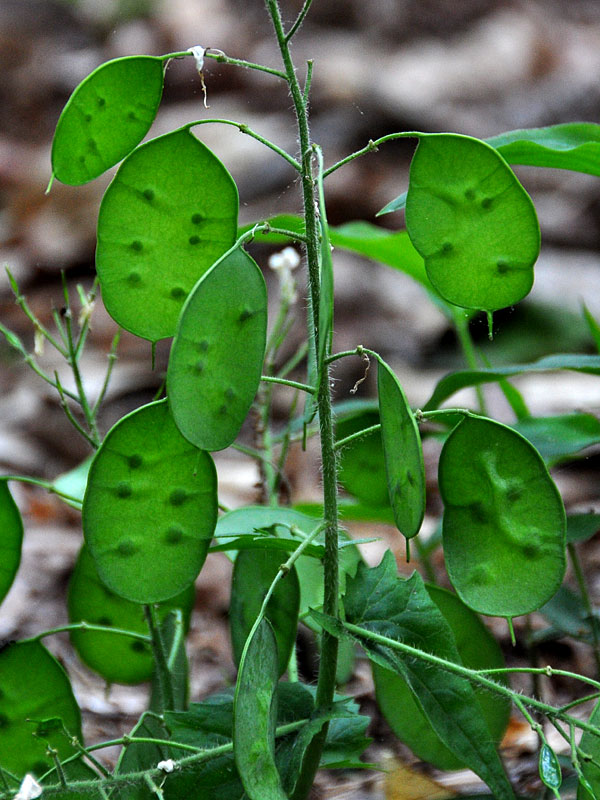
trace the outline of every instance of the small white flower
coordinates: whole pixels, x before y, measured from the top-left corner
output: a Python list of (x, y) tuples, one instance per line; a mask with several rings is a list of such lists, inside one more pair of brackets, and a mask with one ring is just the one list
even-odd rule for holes
[(40, 797), (43, 791), (43, 788), (29, 772), (24, 777), (17, 793), (14, 797), (14, 800), (33, 800)]
[(78, 324), (81, 328), (90, 318), (95, 306), (95, 301), (91, 301), (88, 299), (82, 306), (78, 319)]
[(197, 45), (189, 48), (188, 52), (191, 53), (195, 60), (196, 64), (197, 71), (201, 74), (203, 69), (204, 63), (204, 57), (206, 50), (203, 46)]
[(157, 769), (161, 770), (166, 773), (171, 773), (175, 770), (176, 766), (175, 762), (171, 759), (166, 759), (168, 760), (160, 761), (157, 765)]
[(288, 272), (297, 268), (300, 263), (300, 256), (294, 248), (290, 247), (286, 247), (281, 251), (270, 256), (269, 261), (269, 267), (277, 272)]
[(41, 329), (36, 326), (34, 334), (34, 354), (39, 357), (43, 356), (44, 352), (45, 342), (45, 338), (43, 333)]

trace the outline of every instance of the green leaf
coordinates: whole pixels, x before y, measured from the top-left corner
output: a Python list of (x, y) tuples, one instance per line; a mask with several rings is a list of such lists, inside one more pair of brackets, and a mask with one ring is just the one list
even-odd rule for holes
[[(376, 508), (389, 508), (389, 501), (383, 444), (380, 430), (375, 430), (356, 439), (343, 446), (340, 450), (339, 482), (344, 489), (359, 500)], [(336, 419), (335, 430), (338, 441), (380, 423), (380, 416), (377, 410), (366, 409), (358, 412), (354, 415)]]
[(567, 542), (574, 542), (587, 541), (600, 530), (600, 514), (590, 513), (581, 513), (567, 516)]
[(393, 371), (383, 360), (379, 358), (378, 367), (378, 392), (381, 423), (381, 437), (384, 451), (389, 498), (397, 528), (407, 538), (415, 537), (419, 531), (425, 514), (425, 472), (422, 448), (418, 427), (403, 390)]
[(215, 155), (185, 127), (142, 144), (124, 161), (104, 195), (99, 212), (96, 263), (104, 303), (109, 313), (120, 326), (141, 337), (153, 341), (173, 336), (179, 315), (187, 296), (198, 280), (235, 242), (238, 208), (237, 189), (229, 173)]
[(485, 140), (497, 150), (509, 163), (534, 166), (566, 169), (600, 176), (600, 125), (583, 122), (572, 122), (538, 128), (513, 130)]
[(600, 761), (600, 700), (594, 707), (588, 721), (590, 725), (595, 726), (598, 730), (598, 736), (586, 731), (583, 732), (579, 745), (579, 751), (588, 754), (596, 763), (582, 759), (582, 763), (581, 767), (583, 775), (594, 795), (590, 795), (584, 787), (580, 785), (578, 793), (578, 800), (592, 800), (600, 796), (600, 766), (597, 765)]
[[(473, 688), (467, 680), (413, 657), (409, 657), (363, 637), (353, 628), (353, 633), (372, 660), (404, 677), (436, 733), (449, 750), (482, 778), (499, 800), (513, 798), (512, 790), (504, 772), (491, 735), (483, 717)], [(448, 661), (460, 664), (460, 659), (451, 629), (440, 611), (430, 598), (420, 577), (416, 572), (408, 579), (399, 578), (393, 554), (388, 550), (379, 566), (371, 569), (360, 563), (356, 576), (348, 580), (344, 605), (347, 622), (355, 626), (435, 655)], [(327, 618), (319, 614), (316, 618), (325, 625)], [(343, 629), (345, 623), (336, 622)]]
[(5, 645), (0, 651), (0, 766), (20, 778), (29, 772), (39, 776), (52, 768), (54, 761), (46, 755), (46, 741), (58, 751), (60, 758), (67, 757), (75, 752), (61, 730), (49, 731), (45, 739), (35, 737), (36, 722), (59, 716), (70, 734), (81, 739), (80, 713), (67, 675), (56, 659), (38, 642), (17, 642)]
[(0, 545), (0, 604), (9, 591), (20, 565), (23, 534), (23, 522), (18, 508), (9, 490), (7, 479), (0, 480), (0, 530), (1, 534)]
[(163, 400), (142, 407), (124, 417), (110, 430), (96, 454), (91, 467), (82, 510), (85, 539), (101, 580), (107, 587), (120, 596), (137, 603), (154, 603), (168, 599), (184, 590), (194, 581), (204, 562), (214, 529), (217, 514), (216, 471), (210, 455), (193, 447), (179, 433), (169, 412), (167, 401)]
[(600, 354), (600, 324), (591, 313), (588, 308), (584, 304), (583, 309), (584, 318), (587, 324), (590, 333), (594, 341), (597, 350)]
[(565, 572), (565, 513), (560, 495), (540, 455), (526, 439), (507, 426), (492, 420), (468, 416), (456, 426), (444, 444), (439, 463), (439, 487), (445, 508), (443, 522), (444, 557), (450, 580), (463, 601), (474, 610), (484, 614), (507, 617), (529, 613), (547, 602), (560, 586)]
[(553, 466), (564, 460), (574, 458), (578, 452), (600, 442), (600, 421), (594, 415), (586, 413), (572, 413), (564, 415), (537, 418), (533, 417), (524, 418), (511, 426), (531, 442), (549, 466)]
[(406, 205), (407, 192), (404, 192), (391, 201), (379, 211), (374, 215), (377, 217), (390, 213), (404, 209)]
[[(81, 550), (70, 581), (68, 593), (68, 605), (69, 621), (73, 623), (83, 621), (94, 624), (117, 628), (148, 635), (148, 629), (141, 606), (116, 595), (102, 583), (92, 558), (84, 544)], [(149, 645), (138, 639), (131, 639), (121, 635), (80, 630), (70, 632), (71, 641), (81, 659), (110, 683), (136, 684), (149, 680), (152, 674), (153, 660)], [(186, 631), (188, 627), (195, 596), (194, 586), (190, 585), (182, 592), (158, 607), (158, 619), (164, 619), (174, 607), (183, 609)]]
[[(280, 553), (274, 550), (248, 550), (238, 553), (234, 565), (229, 616), (234, 662), (239, 666), (246, 640), (260, 612), (264, 598), (278, 572), (283, 559)], [(276, 640), (278, 655), (278, 676), (282, 676), (287, 668), (291, 653), (295, 646), (300, 602), (300, 587), (296, 568), (293, 569), (278, 583), (268, 603), (265, 615), (272, 627)]]
[[(215, 531), (215, 537), (222, 541), (229, 536), (233, 537), (250, 533), (260, 530), (271, 529), (276, 536), (289, 536), (289, 526), (296, 526), (303, 534), (310, 534), (322, 520), (301, 513), (290, 508), (258, 506), (248, 506), (227, 513), (219, 517)], [(310, 556), (301, 555), (295, 563), (300, 585), (300, 615), (305, 615), (310, 607), (317, 607), (323, 604), (323, 567), (320, 561)], [(353, 574), (361, 558), (357, 547), (351, 544), (340, 550), (340, 584), (343, 589), (346, 574)], [(324, 546), (324, 534), (320, 533), (313, 542)], [(340, 530), (340, 542), (349, 541), (349, 536)]]
[(592, 643), (592, 634), (591, 621), (587, 610), (580, 596), (567, 586), (563, 584), (548, 602), (539, 609), (540, 614), (553, 626), (550, 630), (540, 631), (540, 637), (545, 640), (549, 634), (553, 634), (555, 638), (563, 636), (567, 636)]
[(406, 204), (406, 227), (414, 246), (424, 259), (428, 277), (439, 293), (449, 302), (462, 307), (491, 311), (515, 304), (529, 293), (533, 282), (533, 266), (539, 254), (540, 233), (534, 205), (506, 162), (493, 147), (479, 140), (455, 134), (422, 134), (410, 170), (410, 180)]
[(423, 407), (424, 411), (437, 408), (453, 394), (466, 387), (476, 386), (489, 382), (495, 382), (507, 377), (530, 372), (541, 372), (566, 369), (588, 374), (600, 375), (600, 356), (592, 355), (564, 354), (557, 354), (542, 358), (535, 362), (528, 364), (520, 364), (502, 367), (474, 370), (463, 370), (451, 372), (439, 381), (431, 397)]
[(250, 409), (259, 385), (266, 344), (267, 298), (265, 281), (259, 268), (252, 258), (239, 248), (212, 266), (195, 286), (183, 308), (170, 355), (167, 376), (169, 402), (177, 427), (188, 440), (203, 450), (221, 450), (233, 443)]
[(80, 510), (87, 484), (89, 472), (93, 457), (90, 455), (75, 468), (58, 476), (53, 482), (53, 486), (57, 491), (76, 499), (75, 502), (62, 498), (67, 504)]
[(81, 185), (96, 178), (131, 152), (147, 133), (156, 115), (163, 89), (163, 59), (149, 56), (133, 56), (113, 60), (101, 65), (82, 81), (70, 97), (58, 121), (52, 146), (52, 168), (54, 176), (64, 184)]
[[(115, 774), (138, 773), (144, 770), (155, 768), (160, 761), (170, 759), (176, 759), (182, 755), (183, 750), (153, 743), (146, 742), (142, 743), (132, 743), (122, 750), (115, 769)], [(152, 712), (145, 712), (140, 718), (130, 733), (131, 737), (142, 737), (154, 739), (170, 739), (169, 733), (162, 719)], [(137, 785), (133, 781), (118, 794), (119, 800), (148, 800), (148, 787), (144, 780), (138, 777)], [(175, 798), (180, 795), (171, 793), (167, 796)], [(172, 780), (170, 775), (168, 789), (171, 789)]]
[(242, 781), (250, 800), (287, 800), (275, 762), (276, 690), (279, 675), (277, 641), (269, 620), (263, 618), (254, 631), (246, 646), (241, 660), (234, 700), (233, 738), (235, 762)]
[[(432, 764), (440, 769), (451, 770), (464, 768), (465, 763), (446, 747), (428, 720), (403, 677), (373, 662), (372, 666), (377, 702), (393, 731), (422, 760)], [(493, 636), (477, 615), (472, 611), (454, 594), (437, 586), (426, 585), (427, 593), (445, 618), (453, 633), (460, 658), (464, 666), (474, 669), (488, 669), (503, 668), (505, 664), (501, 649)], [(507, 727), (510, 713), (510, 701), (503, 697), (489, 693), (477, 694), (477, 702), (495, 743), (499, 743)], [(507, 683), (501, 676), (500, 682)]]

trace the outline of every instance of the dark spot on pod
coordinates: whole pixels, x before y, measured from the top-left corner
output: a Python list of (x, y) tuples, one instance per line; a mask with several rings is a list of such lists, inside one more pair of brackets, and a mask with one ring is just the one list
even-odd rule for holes
[(234, 399), (235, 395), (235, 392), (232, 387), (230, 387), (225, 391), (225, 395), (226, 399), (230, 400), (230, 401)]
[(141, 281), (141, 277), (139, 273), (135, 272), (132, 272), (128, 275), (127, 280), (130, 285), (138, 285)]
[(142, 251), (143, 247), (142, 243), (138, 240), (134, 240), (130, 246), (133, 251), (138, 252)]
[(189, 241), (190, 245), (196, 245), (200, 243), (200, 237), (196, 235), (194, 235), (189, 237)]
[(0, 729), (7, 727), (9, 724), (9, 720), (7, 716), (3, 714), (0, 714)]
[(188, 494), (184, 489), (176, 489), (171, 492), (169, 499), (169, 503), (174, 506), (179, 506), (183, 504), (187, 500)]
[(137, 120), (137, 117), (135, 113), (136, 112), (130, 111), (127, 116), (129, 120)]
[(197, 345), (197, 349), (201, 352), (205, 352), (209, 349), (209, 344), (208, 340), (201, 340)]
[(45, 762), (41, 760), (39, 760), (32, 765), (29, 771), (36, 775), (44, 774), (48, 770), (49, 762)]
[(116, 490), (117, 496), (121, 498), (126, 498), (130, 497), (132, 493), (132, 489), (131, 485), (127, 482), (121, 482), (117, 485)]
[(523, 546), (522, 551), (524, 557), (529, 559), (533, 559), (537, 557), (539, 552), (539, 548), (537, 544), (533, 543), (528, 544)]
[(97, 105), (100, 107), (104, 107), (106, 104), (106, 102), (105, 98), (101, 97), (98, 97), (97, 100)]
[(131, 469), (137, 469), (142, 465), (143, 461), (142, 456), (138, 454), (134, 454), (128, 458), (128, 464)]
[(408, 469), (406, 473), (406, 478), (409, 485), (414, 487), (416, 482), (412, 472)]
[(481, 207), (486, 210), (490, 208), (492, 204), (492, 198), (486, 197), (481, 200)]
[(468, 188), (464, 193), (465, 198), (468, 200), (474, 200), (475, 196), (475, 192), (472, 188)]
[(251, 317), (252, 317), (252, 312), (248, 309), (246, 308), (242, 310), (242, 311), (239, 315), (238, 319), (240, 322), (244, 322)]
[(97, 144), (95, 140), (91, 138), (89, 139), (88, 140), (88, 147), (90, 151), (95, 152), (97, 151)]
[(186, 291), (181, 287), (173, 287), (170, 292), (171, 298), (177, 300), (183, 300), (186, 296)]
[(183, 537), (183, 533), (182, 529), (176, 526), (171, 526), (167, 531), (164, 538), (165, 542), (169, 544), (176, 544), (180, 542)]
[(509, 502), (515, 502), (521, 498), (524, 490), (520, 487), (512, 487), (507, 493), (506, 497)]
[(453, 245), (449, 242), (445, 241), (442, 245), (442, 252), (447, 253), (451, 252), (453, 249)]
[(489, 515), (488, 511), (483, 504), (479, 502), (474, 502), (470, 507), (471, 513), (474, 520), (481, 523), (485, 523), (489, 520)]
[(120, 555), (127, 557), (131, 556), (137, 552), (138, 548), (133, 541), (127, 540), (123, 540), (118, 546), (117, 550)]
[(99, 618), (98, 617), (97, 624), (102, 626), (109, 627), (113, 625), (113, 623), (111, 619), (105, 616), (103, 616)]
[(197, 361), (193, 368), (196, 374), (200, 374), (203, 372), (204, 368), (204, 362), (202, 361)]
[(134, 640), (130, 645), (131, 650), (138, 653), (142, 653), (147, 651), (147, 647), (145, 643), (139, 640)]
[(4, 698), (4, 693), (2, 689), (0, 689), (0, 700)]
[(498, 273), (503, 274), (504, 274), (508, 271), (509, 267), (508, 263), (506, 261), (502, 260), (498, 260), (497, 263), (497, 267)]
[(145, 189), (142, 193), (145, 199), (149, 201), (153, 200), (155, 196), (155, 194), (153, 190), (148, 188), (149, 189)]
[(224, 415), (227, 413), (227, 405), (224, 404), (220, 406), (219, 410), (219, 414)]
[(86, 114), (85, 116), (85, 120), (87, 123), (91, 122), (93, 117), (92, 116), (91, 114)]
[(196, 225), (201, 223), (204, 219), (203, 215), (199, 213), (194, 213), (191, 218), (191, 222)]
[(86, 159), (84, 155), (80, 155), (78, 160), (79, 160), (80, 163), (84, 164), (86, 160)]

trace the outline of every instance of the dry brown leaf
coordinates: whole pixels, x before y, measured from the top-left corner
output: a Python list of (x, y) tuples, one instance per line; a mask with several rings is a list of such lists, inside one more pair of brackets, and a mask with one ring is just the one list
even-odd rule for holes
[(385, 800), (443, 800), (454, 797), (456, 793), (436, 782), (427, 776), (413, 770), (408, 766), (392, 760), (386, 768), (387, 770), (384, 783)]

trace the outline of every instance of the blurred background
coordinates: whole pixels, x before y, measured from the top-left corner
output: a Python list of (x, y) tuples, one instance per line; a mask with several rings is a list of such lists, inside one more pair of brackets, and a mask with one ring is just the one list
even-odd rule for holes
[[(369, 0), (315, 0), (305, 24), (294, 40), (293, 54), (300, 72), (313, 59), (312, 132), (329, 165), (381, 135), (400, 130), (453, 131), (484, 138), (507, 130), (579, 120), (600, 122), (600, 4), (592, 0)], [(89, 290), (94, 276), (95, 227), (99, 201), (114, 171), (83, 187), (73, 188), (55, 183), (49, 196), (43, 193), (50, 177), (50, 147), (56, 121), (73, 88), (98, 65), (111, 58), (139, 53), (162, 54), (200, 45), (224, 51), (227, 55), (280, 67), (262, 0), (0, 0), (0, 265), (8, 266), (39, 319), (51, 326), (53, 309), (62, 308), (61, 270), (74, 297), (76, 283)], [(550, 352), (594, 352), (593, 342), (582, 316), (582, 302), (600, 320), (600, 181), (561, 170), (516, 169), (535, 202), (542, 228), (543, 246), (532, 294), (518, 307), (495, 315), (495, 341), (489, 348), (485, 320), (474, 320), (472, 333), (494, 364), (531, 361)], [(446, 319), (409, 278), (391, 269), (336, 250), (334, 257), (336, 288), (335, 350), (364, 345), (381, 352), (395, 368), (413, 407), (425, 402), (439, 377), (462, 362), (459, 348)], [(206, 60), (204, 73), (209, 109), (204, 108), (202, 86), (191, 58), (169, 64), (161, 108), (149, 137), (167, 132), (192, 119), (219, 117), (241, 121), (294, 154), (297, 146), (290, 99), (282, 82), (267, 75)], [(81, 462), (89, 448), (66, 421), (52, 390), (39, 381), (4, 342), (0, 342), (0, 468), (6, 473), (22, 473), (50, 479)], [(0, 636), (25, 635), (64, 619), (61, 596), (80, 542), (78, 516), (39, 492), (17, 486), (15, 492), (28, 517), (25, 565), (0, 614)], [(206, 125), (194, 131), (223, 161), (239, 186), (242, 224), (300, 208), (300, 195), (294, 172), (281, 158), (234, 128)], [(388, 144), (331, 175), (326, 184), (329, 222), (336, 225), (352, 220), (375, 220), (375, 213), (405, 189), (414, 139)], [(192, 682), (195, 698), (232, 676), (225, 633), (206, 622), (211, 615), (223, 618), (228, 606), (221, 561), (209, 561), (198, 588), (200, 616), (193, 625), (194, 658), (203, 665)], [(101, 425), (104, 431), (124, 413), (151, 399), (162, 382), (169, 343), (159, 344), (156, 370), (151, 369), (149, 344), (124, 334)], [(576, 409), (600, 412), (600, 390), (594, 377), (569, 373), (522, 378), (519, 383), (534, 413), (547, 414)], [(59, 643), (56, 648), (76, 675), (92, 735), (112, 734), (111, 723), (143, 707), (144, 698), (128, 689), (97, 698), (94, 680)], [(116, 327), (97, 301), (82, 367), (91, 394), (99, 391)], [(229, 450), (217, 457), (223, 503), (234, 506), (255, 500), (257, 475), (252, 463)], [(566, 469), (557, 476), (568, 505), (600, 509), (597, 454), (592, 451), (576, 470)], [(315, 459), (291, 455), (290, 474), (293, 500), (314, 500), (320, 484)], [(33, 349), (33, 329), (15, 303), (4, 272), (0, 276), (0, 320)], [(336, 391), (342, 400), (364, 371), (358, 358), (335, 368)], [(274, 301), (278, 288), (266, 265), (273, 248), (256, 244), (252, 252), (265, 272)], [(304, 337), (302, 286), (289, 351)], [(301, 0), (280, 0), (285, 19), (292, 22), (301, 7)], [(376, 223), (395, 230), (404, 226), (401, 212), (378, 218)], [(491, 412), (507, 419), (504, 401), (490, 389)], [(40, 361), (49, 372), (62, 367), (47, 347)], [(372, 375), (361, 388), (363, 398), (374, 395)], [(275, 412), (283, 416), (288, 396), (282, 393)], [(471, 402), (469, 393), (455, 397), (456, 404)]]

